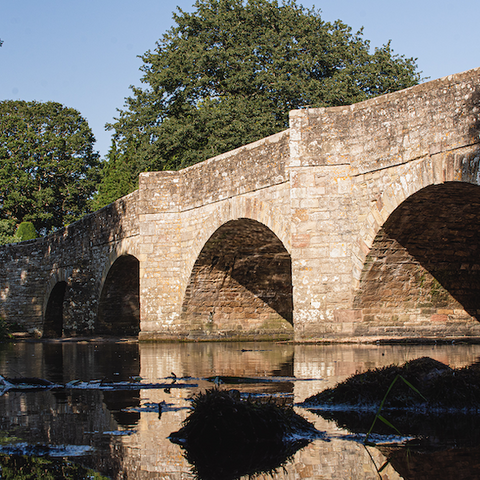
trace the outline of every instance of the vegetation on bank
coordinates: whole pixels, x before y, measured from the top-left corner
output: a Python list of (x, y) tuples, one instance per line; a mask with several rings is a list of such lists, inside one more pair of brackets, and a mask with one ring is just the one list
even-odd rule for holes
[(65, 479), (76, 480), (83, 480), (87, 479), (96, 480), (107, 480), (108, 477), (103, 476), (93, 470), (89, 469), (65, 459), (60, 459), (22, 455), (10, 455), (0, 454), (0, 478), (3, 480), (32, 480), (36, 479), (49, 480)]
[(12, 337), (10, 327), (3, 317), (0, 316), (0, 341), (6, 340)]

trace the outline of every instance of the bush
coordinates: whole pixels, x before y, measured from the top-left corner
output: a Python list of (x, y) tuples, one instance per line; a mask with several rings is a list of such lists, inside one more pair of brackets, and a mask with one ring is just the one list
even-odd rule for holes
[(23, 221), (25, 222), (21, 222), (16, 231), (15, 236), (18, 240), (16, 241), (23, 241), (35, 239), (39, 236), (38, 235), (34, 226), (32, 222), (28, 221)]

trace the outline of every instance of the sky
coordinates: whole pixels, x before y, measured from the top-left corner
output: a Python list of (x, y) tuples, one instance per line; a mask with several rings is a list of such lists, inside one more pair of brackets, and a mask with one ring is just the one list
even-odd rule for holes
[[(0, 100), (55, 101), (76, 109), (88, 122), (97, 140), (95, 147), (103, 157), (110, 147), (112, 132), (105, 131), (105, 123), (113, 121), (131, 93), (130, 85), (141, 86), (141, 56), (148, 50), (154, 50), (157, 42), (174, 24), (172, 14), (178, 7), (187, 12), (194, 11), (194, 0), (0, 0), (0, 39), (4, 42), (0, 50)], [(480, 66), (480, 47), (478, 23), (480, 16), (480, 0), (404, 0), (400, 2), (381, 0), (296, 0), (305, 7), (319, 9), (323, 20), (332, 22), (339, 19), (356, 31), (363, 27), (364, 39), (370, 40), (372, 49), (381, 46), (390, 40), (394, 53), (416, 58), (421, 75), (431, 80)]]

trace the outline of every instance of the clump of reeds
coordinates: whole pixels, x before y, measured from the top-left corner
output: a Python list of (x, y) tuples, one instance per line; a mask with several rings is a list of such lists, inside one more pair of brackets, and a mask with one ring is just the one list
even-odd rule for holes
[(192, 403), (192, 411), (185, 420), (181, 429), (170, 435), (170, 440), (181, 445), (185, 450), (185, 456), (192, 465), (195, 476), (204, 480), (220, 480), (236, 479), (246, 475), (272, 474), (278, 468), (287, 463), (296, 451), (309, 443), (314, 437), (318, 437), (320, 433), (312, 424), (294, 412), (292, 407), (281, 406), (272, 401), (266, 402), (253, 401), (249, 399), (242, 399), (237, 390), (227, 391), (214, 388), (194, 396)]
[[(406, 363), (401, 366), (394, 365), (370, 370), (354, 375), (332, 388), (327, 389), (305, 400), (304, 405), (326, 405), (375, 406), (384, 400), (383, 409), (421, 407), (429, 408), (480, 409), (480, 370), (476, 365), (459, 369), (453, 369), (431, 358), (424, 357)], [(389, 396), (384, 399), (385, 394), (392, 384), (396, 385)], [(405, 380), (396, 382), (396, 377)]]

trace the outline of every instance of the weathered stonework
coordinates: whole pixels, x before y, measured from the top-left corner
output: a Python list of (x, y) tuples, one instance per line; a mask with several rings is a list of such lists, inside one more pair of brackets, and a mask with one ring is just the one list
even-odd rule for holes
[(98, 333), (139, 335), (141, 339), (229, 339), (366, 340), (405, 337), (447, 338), (480, 336), (480, 244), (478, 240), (480, 196), (480, 68), (350, 106), (322, 109), (307, 109), (290, 112), (290, 129), (178, 172), (141, 173), (138, 191), (48, 237), (0, 248), (0, 315), (46, 336)]

